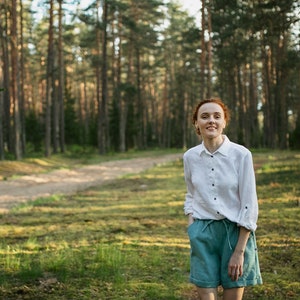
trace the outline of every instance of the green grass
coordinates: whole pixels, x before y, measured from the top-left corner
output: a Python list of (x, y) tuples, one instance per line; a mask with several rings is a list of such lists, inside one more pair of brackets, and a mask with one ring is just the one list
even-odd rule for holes
[[(189, 244), (186, 232), (186, 218), (183, 214), (183, 205), (185, 190), (183, 178), (182, 161), (158, 166), (138, 175), (128, 175), (112, 183), (71, 196), (55, 196), (44, 199), (39, 199), (20, 206), (0, 217), (0, 299), (25, 299), (108, 300), (130, 299), (177, 300), (196, 299), (194, 287), (188, 283), (189, 263)], [(257, 188), (259, 197), (260, 213), (257, 234), (261, 267), (264, 284), (246, 290), (244, 299), (299, 299), (300, 285), (300, 238), (299, 234), (300, 168), (300, 154), (295, 152), (278, 152), (274, 153), (254, 153), (257, 172)]]

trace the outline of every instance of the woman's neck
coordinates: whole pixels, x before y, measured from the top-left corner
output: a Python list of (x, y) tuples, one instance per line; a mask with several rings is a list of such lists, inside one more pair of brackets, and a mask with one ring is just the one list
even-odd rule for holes
[(203, 140), (203, 142), (207, 150), (211, 153), (213, 153), (223, 144), (224, 140), (224, 136), (222, 135), (218, 137), (213, 139), (207, 139)]

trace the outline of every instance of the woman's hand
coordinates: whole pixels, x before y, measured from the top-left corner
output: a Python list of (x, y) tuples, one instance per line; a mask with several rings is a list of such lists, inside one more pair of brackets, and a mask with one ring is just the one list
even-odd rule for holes
[(193, 215), (192, 214), (188, 214), (188, 226), (189, 226), (194, 222)]
[(250, 231), (244, 227), (240, 227), (239, 237), (234, 251), (229, 261), (228, 268), (228, 276), (231, 277), (232, 281), (237, 281), (243, 274), (244, 254), (246, 246), (250, 233)]
[(228, 268), (228, 276), (232, 278), (230, 279), (233, 281), (237, 281), (243, 274), (244, 255), (244, 251), (240, 250), (235, 250), (231, 257), (229, 261)]

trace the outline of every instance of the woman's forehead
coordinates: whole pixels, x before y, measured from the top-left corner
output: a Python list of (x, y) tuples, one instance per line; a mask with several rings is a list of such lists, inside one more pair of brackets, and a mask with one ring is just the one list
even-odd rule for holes
[(213, 113), (224, 113), (223, 109), (220, 105), (216, 103), (210, 102), (211, 103), (206, 103), (200, 106), (199, 111), (198, 109), (198, 113), (202, 113), (206, 112)]

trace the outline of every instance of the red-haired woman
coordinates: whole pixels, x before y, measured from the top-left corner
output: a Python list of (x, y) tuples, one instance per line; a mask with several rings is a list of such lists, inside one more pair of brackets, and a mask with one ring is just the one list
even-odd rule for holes
[(217, 286), (223, 286), (223, 300), (241, 300), (244, 292), (244, 287), (262, 283), (259, 265), (255, 235), (256, 226), (258, 215), (258, 203), (257, 199), (255, 177), (251, 152), (243, 146), (230, 141), (223, 131), (229, 120), (229, 111), (225, 104), (218, 98), (203, 100), (196, 106), (193, 116), (193, 121), (197, 134), (202, 136), (202, 143), (186, 151), (183, 157), (184, 161), (184, 171), (187, 190), (184, 206), (184, 211), (188, 218), (188, 232), (191, 248), (191, 260), (190, 281), (196, 285), (201, 300), (217, 300)]

